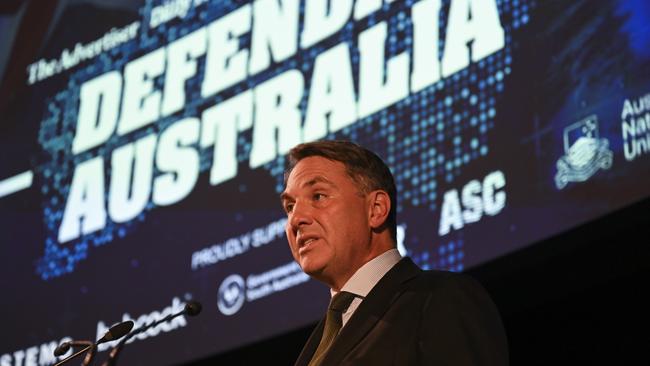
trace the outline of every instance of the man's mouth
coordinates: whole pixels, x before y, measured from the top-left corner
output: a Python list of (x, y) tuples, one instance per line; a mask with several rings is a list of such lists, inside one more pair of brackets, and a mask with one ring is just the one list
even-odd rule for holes
[(318, 238), (307, 238), (309, 239), (299, 241), (299, 253), (301, 253), (307, 250), (311, 247), (314, 242), (318, 240)]
[(315, 238), (311, 238), (307, 240), (303, 243), (303, 246), (305, 246), (312, 242), (316, 240)]

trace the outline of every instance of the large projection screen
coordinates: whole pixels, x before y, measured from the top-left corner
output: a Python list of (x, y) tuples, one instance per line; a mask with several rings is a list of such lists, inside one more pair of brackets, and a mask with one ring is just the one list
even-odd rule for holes
[[(21, 75), (22, 92), (1, 111), (0, 160), (0, 240), (2, 311), (0, 317), (0, 365), (50, 365), (57, 361), (51, 353), (62, 340), (96, 340), (113, 324), (133, 318), (137, 327), (183, 309), (186, 300), (200, 300), (205, 308), (198, 318), (181, 316), (135, 337), (120, 360), (129, 365), (163, 365), (187, 362), (278, 335), (318, 320), (330, 295), (325, 286), (307, 277), (292, 259), (283, 233), (286, 219), (279, 202), (287, 151), (297, 143), (326, 139), (352, 140), (380, 154), (394, 173), (398, 190), (398, 249), (423, 268), (462, 271), (560, 233), (650, 196), (650, 7), (646, 1), (616, 1), (448, 0), (392, 1), (260, 0), (254, 1), (152, 0), (139, 2), (60, 1), (38, 53)], [(97, 359), (105, 359), (112, 343), (100, 347)]]

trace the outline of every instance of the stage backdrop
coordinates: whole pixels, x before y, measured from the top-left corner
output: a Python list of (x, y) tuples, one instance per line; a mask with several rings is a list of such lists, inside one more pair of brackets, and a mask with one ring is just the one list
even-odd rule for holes
[[(51, 352), (62, 339), (97, 339), (114, 323), (133, 318), (139, 326), (181, 310), (186, 299), (201, 300), (205, 311), (197, 318), (182, 316), (138, 336), (124, 350), (121, 361), (130, 365), (175, 364), (215, 354), (312, 323), (322, 315), (329, 293), (325, 287), (303, 274), (291, 256), (284, 235), (286, 219), (279, 202), (287, 151), (298, 143), (323, 139), (352, 139), (378, 153), (391, 167), (398, 189), (398, 247), (423, 268), (462, 271), (604, 215), (650, 195), (650, 6), (644, 0), (591, 1), (478, 0), (336, 1), (260, 0), (254, 1), (154, 0), (141, 2), (62, 1), (37, 57), (23, 70), (26, 92), (3, 113), (0, 141), (0, 248), (1, 266), (0, 365), (51, 365), (55, 360)], [(107, 358), (106, 347), (100, 348), (99, 359)]]

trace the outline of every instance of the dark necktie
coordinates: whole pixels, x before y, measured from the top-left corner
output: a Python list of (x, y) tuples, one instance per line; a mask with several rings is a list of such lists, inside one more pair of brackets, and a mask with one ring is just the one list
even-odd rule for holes
[(311, 360), (308, 366), (316, 366), (320, 364), (340, 330), (342, 326), (342, 314), (349, 306), (352, 301), (355, 297), (355, 295), (349, 292), (341, 291), (332, 298), (326, 316), (325, 324), (320, 343)]

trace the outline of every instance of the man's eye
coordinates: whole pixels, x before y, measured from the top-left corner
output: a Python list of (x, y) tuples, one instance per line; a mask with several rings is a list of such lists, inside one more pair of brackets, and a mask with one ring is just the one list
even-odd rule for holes
[(292, 204), (286, 204), (285, 206), (285, 210), (288, 214), (289, 213), (292, 211), (294, 205)]
[(320, 193), (315, 193), (313, 196), (314, 200), (316, 200), (317, 201), (322, 199), (326, 197), (324, 194)]

